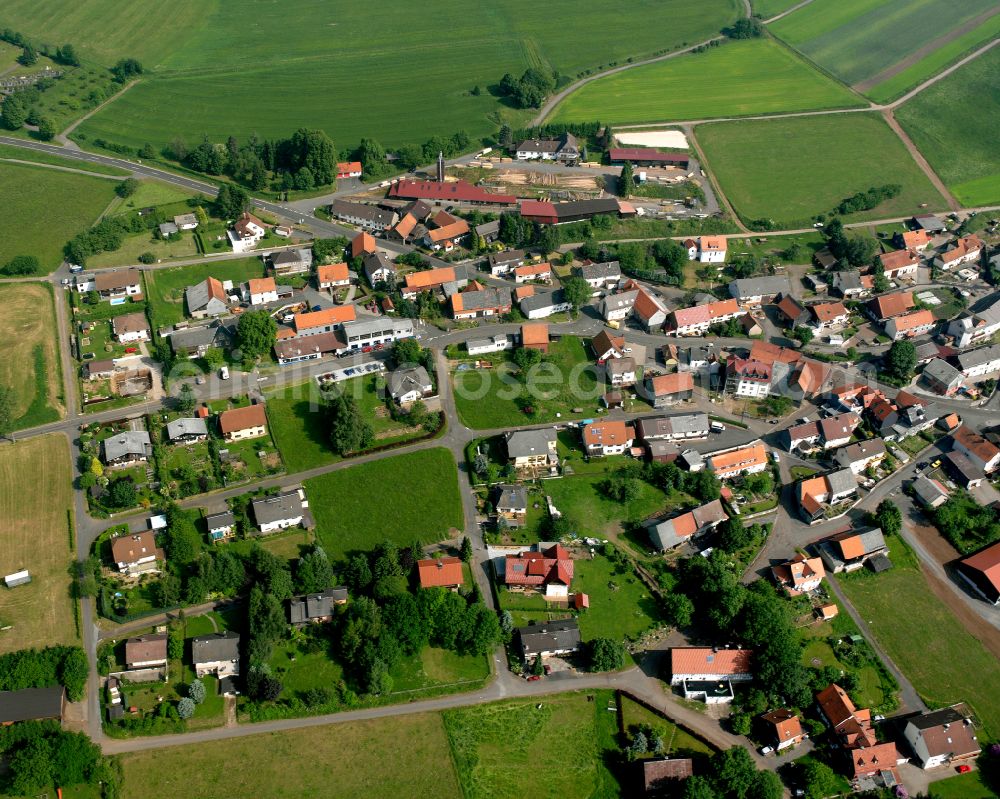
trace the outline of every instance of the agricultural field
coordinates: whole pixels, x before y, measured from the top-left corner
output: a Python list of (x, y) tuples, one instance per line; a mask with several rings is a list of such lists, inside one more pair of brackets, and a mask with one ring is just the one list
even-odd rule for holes
[(0, 318), (0, 383), (13, 391), (13, 409), (14, 429), (21, 429), (55, 421), (64, 415), (64, 403), (60, 355), (56, 333), (54, 300), (51, 287), (45, 284), (25, 282), (0, 285), (0, 299), (5, 312)]
[(157, 328), (170, 326), (185, 319), (186, 310), (184, 302), (185, 289), (212, 276), (224, 282), (230, 279), (234, 286), (249, 279), (264, 276), (264, 264), (260, 257), (250, 257), (163, 269), (152, 270), (144, 272), (146, 296), (150, 305), (150, 313)]
[(564, 100), (555, 110), (554, 121), (579, 122), (596, 119), (619, 124), (672, 120), (699, 119), (857, 106), (863, 104), (862, 99), (822, 73), (789, 49), (770, 39), (728, 41), (721, 46), (617, 73), (587, 84)]
[(896, 117), (940, 177), (963, 205), (976, 206), (1000, 202), (1000, 150), (997, 146), (996, 132), (1000, 123), (1000, 90), (996, 79), (1000, 68), (1000, 46), (994, 48), (919, 94), (896, 111)]
[(971, 0), (958, 4), (943, 0), (815, 0), (770, 26), (770, 31), (846, 83), (864, 90), (872, 80), (879, 82), (891, 76), (891, 70), (936, 37), (943, 40), (952, 32), (963, 29), (966, 24), (977, 25), (986, 20), (979, 18), (996, 7), (993, 0)]
[(451, 745), (453, 760), (466, 799), (488, 799), (514, 796), (615, 797), (619, 796), (619, 784), (607, 766), (607, 756), (616, 753), (617, 714), (608, 710), (615, 707), (612, 691), (595, 691), (589, 696), (583, 692), (548, 696), (527, 700), (515, 700), (444, 712), (444, 722)]
[(970, 705), (982, 724), (988, 739), (995, 739), (1000, 729), (1000, 697), (993, 688), (1000, 680), (1000, 665), (976, 638), (969, 634), (948, 608), (930, 591), (914, 554), (904, 542), (894, 537), (889, 543), (894, 569), (877, 576), (865, 572), (837, 578), (848, 599), (871, 624), (874, 634), (888, 655), (909, 679), (929, 706), (938, 707), (964, 701)]
[[(434, 796), (443, 799), (461, 799), (463, 794), (451, 761), (448, 738), (440, 714), (417, 714), (363, 722), (350, 722), (328, 727), (314, 727), (123, 755), (124, 784), (122, 796), (127, 799), (185, 794), (207, 799), (225, 799), (237, 795), (293, 799), (309, 796), (348, 798), (361, 795), (382, 796)], [(302, 752), (309, 752), (310, 767), (289, 769), (288, 763), (300, 760)]]
[(1, 592), (0, 599), (0, 626), (12, 625), (10, 629), (0, 633), (0, 654), (30, 647), (75, 643), (77, 639), (70, 589), (69, 564), (76, 557), (71, 543), (74, 536), (72, 514), (72, 475), (68, 442), (63, 435), (54, 434), (0, 446), (0, 559), (7, 573), (23, 569), (31, 571), (32, 583)]
[(305, 481), (305, 488), (317, 525), (317, 537), (332, 560), (350, 553), (370, 550), (386, 539), (391, 539), (401, 546), (407, 546), (418, 540), (426, 544), (451, 537), (463, 528), (463, 512), (457, 477), (457, 467), (451, 454), (445, 448), (434, 448), (386, 458), (336, 471)]
[(844, 221), (900, 217), (922, 211), (921, 204), (928, 203), (927, 211), (946, 208), (946, 203), (911, 157), (900, 140), (881, 118), (867, 112), (813, 117), (715, 123), (698, 126), (697, 136), (721, 188), (744, 220), (771, 219), (779, 229), (809, 227), (815, 215), (828, 213), (843, 199), (870, 188), (892, 183), (902, 185), (901, 194), (869, 211), (848, 215)]
[(23, 148), (8, 144), (0, 144), (0, 159), (5, 160), (25, 161), (35, 164), (64, 167), (69, 169), (80, 170), (111, 176), (128, 177), (129, 173), (124, 170), (102, 164), (66, 158), (41, 151)]
[[(530, 115), (505, 106), (489, 90), (507, 72), (519, 74), (530, 65), (549, 69), (571, 78), (586, 70), (645, 56), (709, 38), (738, 16), (735, 0), (639, 2), (621, 8), (590, 1), (560, 0), (544, 7), (527, 7), (515, 0), (501, 0), (484, 10), (480, 4), (429, 0), (417, 13), (399, 0), (374, 5), (298, 0), (293, 9), (262, 0), (252, 0), (241, 10), (254, 25), (233, 26), (230, 8), (218, 0), (201, 4), (184, 0), (176, 17), (165, 20), (162, 13), (143, 14), (118, 0), (122, 15), (109, 12), (100, 0), (80, 2), (65, 17), (76, 23), (71, 29), (60, 15), (66, 0), (46, 0), (41, 14), (26, 0), (15, 0), (5, 8), (5, 22), (29, 35), (60, 36), (76, 41), (82, 54), (110, 65), (119, 56), (138, 56), (148, 71), (142, 81), (81, 125), (73, 136), (84, 142), (98, 138), (139, 148), (147, 142), (159, 147), (180, 136), (195, 144), (203, 133), (222, 143), (231, 134), (243, 139), (254, 133), (266, 138), (287, 136), (299, 126), (322, 127), (339, 146), (354, 146), (366, 135), (392, 146), (464, 130), (475, 138), (494, 133), (502, 119), (520, 122)], [(260, 89), (267, 86), (268, 114), (260, 115)], [(400, 64), (420, 64), (417, 75)]]
[(0, 167), (0, 195), (5, 196), (4, 213), (0, 219), (0, 265), (19, 255), (33, 255), (38, 258), (44, 272), (51, 272), (61, 264), (63, 247), (70, 238), (89, 227), (114, 198), (115, 180), (80, 175), (42, 167), (1, 162)]

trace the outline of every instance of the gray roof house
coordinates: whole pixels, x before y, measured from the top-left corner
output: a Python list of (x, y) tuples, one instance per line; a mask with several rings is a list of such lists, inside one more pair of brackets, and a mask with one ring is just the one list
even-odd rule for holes
[(181, 418), (168, 422), (166, 428), (167, 438), (172, 443), (204, 440), (208, 435), (207, 425), (204, 419), (198, 418)]
[(297, 274), (308, 271), (311, 267), (313, 259), (311, 249), (303, 248), (285, 250), (274, 254), (271, 259), (272, 266), (276, 274), (281, 275)]
[(193, 638), (191, 644), (192, 660), (198, 677), (214, 673), (221, 677), (237, 675), (239, 671), (239, 652), (240, 636), (236, 633), (227, 631)]
[(526, 662), (540, 655), (545, 656), (571, 653), (579, 649), (582, 640), (576, 619), (552, 621), (529, 625), (516, 630), (522, 657)]
[(177, 356), (192, 359), (204, 356), (208, 349), (213, 347), (227, 348), (235, 341), (236, 329), (235, 322), (224, 324), (217, 320), (211, 324), (177, 331), (170, 334), (168, 338), (173, 353)]
[(949, 495), (947, 491), (941, 483), (924, 475), (920, 475), (911, 483), (911, 487), (921, 504), (927, 507), (935, 508), (947, 501)]
[(505, 434), (505, 441), (509, 459), (514, 460), (516, 465), (522, 462), (526, 464), (533, 461), (548, 461), (551, 465), (558, 462), (556, 442), (557, 438), (555, 430), (548, 428), (543, 429), (511, 431)]
[[(195, 285), (189, 286), (185, 289), (185, 302), (188, 314), (195, 317), (215, 316), (226, 314), (229, 309), (226, 284), (214, 278), (210, 277)], [(232, 288), (230, 283), (228, 291)]]
[(562, 288), (551, 292), (537, 293), (521, 300), (519, 307), (523, 314), (529, 319), (545, 318), (554, 314), (569, 311), (573, 306), (566, 301)]
[(714, 500), (670, 519), (654, 520), (647, 523), (646, 528), (653, 546), (660, 551), (665, 551), (680, 545), (693, 537), (714, 528), (728, 517), (722, 506), (721, 500)]
[(424, 366), (419, 366), (397, 369), (389, 374), (387, 384), (390, 395), (396, 402), (402, 404), (415, 401), (433, 392), (433, 385), (430, 377)]
[(378, 282), (383, 281), (387, 281), (395, 277), (397, 273), (397, 269), (394, 263), (382, 251), (377, 251), (373, 253), (366, 254), (363, 259), (363, 271), (370, 285), (374, 286)]
[(937, 393), (947, 396), (955, 393), (962, 384), (964, 379), (962, 372), (941, 358), (934, 358), (925, 367), (921, 375), (921, 380), (930, 388)]
[(661, 440), (670, 440), (708, 437), (709, 431), (709, 422), (707, 414), (702, 412), (695, 412), (668, 415), (660, 417), (637, 419), (636, 428), (638, 437), (644, 441)]
[(947, 229), (945, 223), (939, 216), (932, 214), (921, 214), (913, 217), (913, 223), (921, 229), (930, 233), (938, 233)]
[(837, 534), (823, 541), (818, 547), (820, 556), (829, 570), (835, 573), (855, 570), (862, 567), (866, 561), (878, 555), (884, 556), (889, 552), (881, 528), (873, 527), (856, 531), (852, 530)]
[(749, 302), (757, 302), (767, 297), (771, 297), (781, 293), (787, 293), (791, 290), (788, 278), (776, 276), (767, 276), (734, 280), (729, 285), (730, 296), (738, 300)]
[(236, 522), (234, 514), (229, 511), (214, 514), (210, 514), (205, 517), (206, 528), (212, 541), (218, 541), (232, 536), (235, 532), (235, 526)]
[(161, 235), (166, 238), (179, 232), (178, 226), (172, 222), (164, 222), (159, 224), (158, 228)]
[(856, 296), (865, 292), (860, 272), (856, 270), (846, 270), (832, 273), (831, 285), (832, 289), (845, 297)]
[(503, 485), (499, 487), (499, 495), (495, 504), (497, 512), (502, 514), (507, 513), (523, 514), (526, 513), (528, 500), (526, 487), (520, 484), (514, 484), (512, 485)]
[(345, 587), (332, 587), (322, 592), (301, 596), (291, 597), (289, 608), (290, 624), (297, 625), (328, 621), (333, 617), (334, 606), (347, 603), (349, 590)]
[(148, 460), (152, 450), (149, 433), (145, 431), (126, 431), (112, 436), (104, 440), (102, 444), (105, 464), (110, 466), (136, 462), (144, 462)]
[(593, 287), (603, 284), (614, 283), (618, 282), (621, 278), (622, 274), (619, 261), (610, 261), (608, 262), (585, 264), (578, 268), (579, 275)]
[(299, 488), (288, 491), (272, 496), (257, 499), (252, 502), (253, 515), (261, 532), (265, 533), (302, 524), (306, 521), (308, 504), (303, 489)]

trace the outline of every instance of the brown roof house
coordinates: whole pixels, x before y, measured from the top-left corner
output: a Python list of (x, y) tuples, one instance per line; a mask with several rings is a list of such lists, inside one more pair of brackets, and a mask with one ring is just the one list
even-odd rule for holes
[(228, 410), (219, 414), (218, 419), (220, 431), (226, 441), (236, 441), (261, 437), (267, 434), (267, 418), (263, 404), (253, 404), (244, 407)]
[(856, 531), (850, 530), (834, 535), (819, 544), (818, 549), (827, 569), (834, 573), (849, 572), (862, 568), (867, 562), (874, 561), (871, 565), (874, 570), (880, 571), (892, 567), (887, 557), (889, 551), (881, 529), (876, 527), (872, 527)]
[(995, 605), (1000, 605), (1000, 542), (997, 542), (974, 554), (961, 560), (957, 566), (957, 571), (970, 586), (987, 601)]
[(651, 400), (655, 408), (663, 408), (681, 401), (689, 399), (693, 396), (694, 382), (692, 372), (677, 372), (677, 373), (647, 378), (642, 384), (646, 398)]
[(157, 561), (165, 559), (164, 552), (156, 546), (154, 535), (153, 531), (146, 531), (136, 534), (127, 534), (116, 537), (111, 540), (111, 553), (112, 559), (122, 574), (133, 575), (149, 572), (159, 571)]
[(664, 797), (678, 795), (682, 782), (693, 775), (693, 761), (688, 758), (645, 759), (640, 763), (645, 797)]
[(977, 757), (981, 751), (976, 728), (972, 721), (967, 715), (960, 713), (957, 707), (948, 707), (938, 710), (926, 712), (910, 718), (907, 722), (903, 735), (923, 768), (928, 769), (971, 760)]
[(798, 744), (806, 737), (798, 716), (784, 707), (761, 715), (761, 719), (776, 743), (775, 747), (778, 751)]
[(168, 636), (164, 634), (156, 634), (137, 637), (128, 639), (125, 644), (125, 658), (126, 668), (130, 670), (160, 668), (167, 669), (167, 644)]
[(964, 424), (952, 433), (952, 449), (963, 454), (974, 464), (988, 474), (996, 470), (1000, 463), (1000, 448)]

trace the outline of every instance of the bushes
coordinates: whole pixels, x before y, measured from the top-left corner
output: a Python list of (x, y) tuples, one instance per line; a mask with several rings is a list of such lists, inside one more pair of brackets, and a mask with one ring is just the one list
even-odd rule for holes
[(72, 702), (83, 699), (88, 672), (88, 666), (85, 654), (80, 647), (57, 646), (38, 650), (32, 649), (19, 651), (0, 656), (0, 690), (7, 691), (29, 688), (62, 685), (66, 688), (68, 697)]

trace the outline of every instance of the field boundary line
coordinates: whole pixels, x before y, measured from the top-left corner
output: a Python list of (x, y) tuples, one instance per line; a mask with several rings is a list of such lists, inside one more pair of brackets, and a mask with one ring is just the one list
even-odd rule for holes
[(751, 233), (745, 225), (722, 190), (720, 185), (707, 161), (705, 154), (697, 140), (695, 133), (694, 126), (684, 126), (684, 132), (698, 159), (702, 170), (712, 186), (720, 205), (731, 215), (736, 225), (742, 233)]
[(803, 1), (780, 13), (772, 17), (765, 20), (762, 20), (765, 25), (775, 22), (793, 13), (803, 7), (811, 3), (814, 0), (803, 0)]
[(81, 168), (77, 168), (53, 164), (42, 163), (35, 161), (3, 157), (0, 161), (15, 164), (40, 167), (98, 178), (117, 181), (119, 182), (125, 179), (124, 177), (104, 174), (89, 171)]
[(123, 95), (130, 89), (140, 81), (136, 79), (127, 84), (118, 92), (95, 107), (73, 122), (64, 130), (55, 136), (55, 140), (68, 149), (80, 149), (76, 143), (71, 141), (68, 137), (77, 127), (106, 106), (116, 100)]
[(1000, 43), (1000, 38), (995, 38), (935, 75), (932, 76), (893, 102), (882, 107), (891, 110), (902, 105), (934, 84), (947, 77), (958, 69), (982, 55)]

